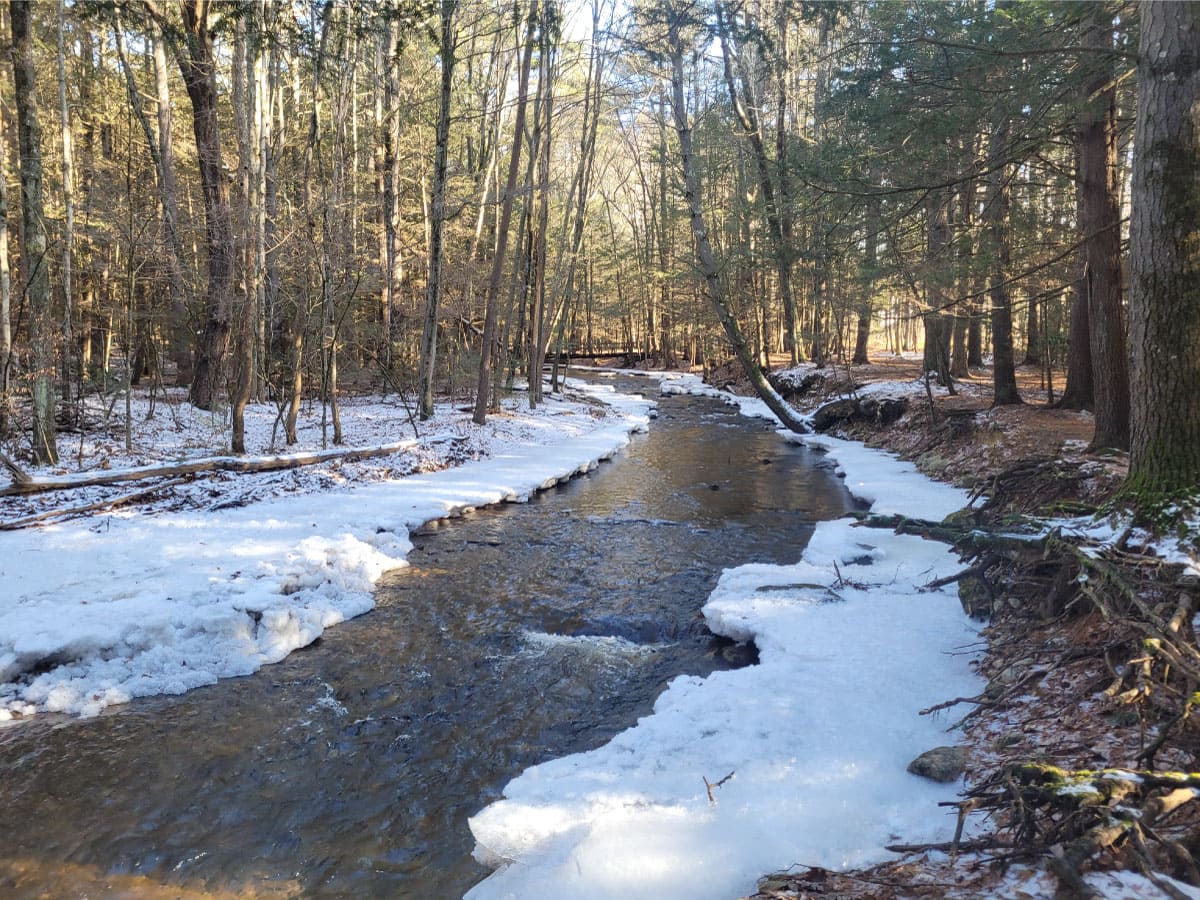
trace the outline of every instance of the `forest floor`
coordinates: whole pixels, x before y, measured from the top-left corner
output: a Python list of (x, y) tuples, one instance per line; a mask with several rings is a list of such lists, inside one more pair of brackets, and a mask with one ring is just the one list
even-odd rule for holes
[[(1097, 835), (1108, 818), (1084, 815), (1082, 809), (1021, 809), (1030, 795), (1011, 778), (1023, 763), (1046, 764), (1073, 771), (1109, 769), (1194, 772), (1200, 765), (1200, 729), (1192, 710), (1195, 686), (1180, 701), (1180, 685), (1142, 648), (1145, 635), (1110, 607), (1083, 602), (1088, 575), (1077, 566), (1059, 565), (1047, 548), (1041, 563), (998, 562), (987, 574), (1002, 596), (983, 634), (988, 645), (978, 665), (989, 686), (978, 698), (946, 698), (947, 742), (964, 746), (967, 765), (962, 779), (964, 804), (974, 806), (962, 847), (910, 847), (891, 862), (866, 870), (835, 872), (798, 861), (786, 871), (764, 878), (753, 900), (792, 898), (1011, 897), (1101, 896), (1106, 897), (1200, 896), (1200, 891), (1163, 873), (1197, 883), (1193, 855), (1200, 851), (1200, 811), (1187, 802), (1163, 823), (1164, 834)], [(846, 420), (827, 423), (830, 433), (898, 453), (930, 476), (979, 493), (980, 507), (971, 524), (997, 530), (1021, 519), (1048, 522), (1095, 513), (1117, 492), (1128, 467), (1125, 453), (1088, 453), (1093, 426), (1091, 413), (1051, 409), (1040, 371), (1017, 370), (1024, 405), (993, 408), (990, 369), (958, 383), (956, 397), (935, 385), (929, 397), (917, 358), (885, 357), (867, 366), (791, 369), (775, 379), (793, 404), (808, 412), (847, 396), (906, 399), (908, 408), (893, 422), (874, 405)], [(1168, 539), (1166, 561), (1160, 544), (1122, 534), (1104, 557), (1112, 566), (1112, 583), (1128, 586), (1154, 607), (1195, 610), (1197, 532)], [(1050, 604), (1050, 578), (1029, 574), (1041, 564), (1083, 585), (1068, 603)], [(711, 373), (709, 381), (740, 394), (748, 390), (728, 369)], [(1186, 618), (1182, 644), (1195, 648), (1197, 618)], [(1098, 804), (1106, 810), (1120, 805), (1115, 799)]]
[[(1053, 764), (1071, 770), (1114, 768), (1190, 772), (1200, 768), (1200, 738), (1191, 703), (1200, 701), (1195, 684), (1181, 698), (1178, 672), (1199, 672), (1190, 656), (1168, 672), (1141, 649), (1144, 636), (1108, 607), (1078, 601), (1088, 582), (1080, 567), (1047, 546), (1035, 560), (1005, 560), (988, 564), (988, 580), (1002, 583), (998, 596), (989, 589), (990, 623), (982, 633), (988, 645), (977, 665), (989, 688), (976, 698), (946, 697), (947, 707), (933, 713), (949, 732), (945, 742), (966, 748), (963, 802), (975, 806), (961, 851), (920, 846), (870, 870), (836, 872), (797, 860), (787, 872), (765, 877), (755, 898), (1054, 897), (1061, 887), (1051, 861), (1094, 832), (1095, 817), (1078, 808), (1022, 810), (1028, 795), (997, 784), (1023, 763)], [(1018, 370), (1024, 405), (992, 408), (990, 370), (958, 383), (955, 396), (922, 381), (920, 359), (881, 357), (871, 366), (800, 367), (779, 382), (793, 404), (808, 413), (852, 397), (877, 401), (830, 418), (831, 432), (908, 457), (927, 475), (980, 493), (969, 524), (996, 534), (1031, 516), (1044, 523), (1088, 518), (1118, 491), (1128, 463), (1123, 453), (1090, 454), (1091, 414), (1049, 409), (1040, 372)], [(350, 445), (411, 444), (383, 456), (244, 475), (216, 472), (0, 498), (0, 528), (86, 518), (101, 510), (136, 508), (143, 517), (167, 512), (230, 510), (270, 498), (313, 494), (335, 497), (348, 485), (440, 469), (483, 456), (512, 440), (535, 440), (544, 423), (514, 410), (493, 418), (486, 434), (470, 427), (466, 411), (448, 407), (439, 416), (438, 433), (415, 440), (417, 427), (398, 398), (346, 399), (344, 412)], [(227, 422), (187, 406), (181, 391), (173, 390), (133, 408), (127, 422), (123, 410), (97, 401), (88, 407), (86, 423), (60, 445), (64, 463), (34, 476), (95, 478), (131, 467), (168, 465), (221, 452)], [(1161, 827), (1109, 842), (1078, 865), (1082, 887), (1105, 897), (1200, 896), (1181, 882), (1129, 873), (1140, 866), (1198, 882), (1192, 857), (1200, 851), (1200, 804), (1184, 803)], [(1173, 609), (1178, 596), (1200, 595), (1196, 530), (1174, 541), (1172, 560), (1161, 560), (1163, 544), (1101, 523), (1101, 540), (1117, 547), (1096, 557), (1156, 604)], [(253, 410), (248, 426), (248, 449), (262, 458), (284, 450), (270, 406)], [(319, 404), (304, 410), (298, 449), (317, 452), (330, 443)], [(557, 429), (568, 420), (604, 416), (599, 408), (554, 402), (545, 411)], [(750, 393), (728, 367), (709, 373), (710, 384), (740, 394)], [(1081, 584), (1069, 603), (1056, 602), (1064, 572), (1068, 586)], [(1186, 643), (1194, 649), (1196, 621), (1189, 615)], [(929, 817), (944, 820), (947, 810), (929, 809)], [(986, 845), (993, 832), (1008, 846)], [(904, 401), (885, 408), (885, 398)]]

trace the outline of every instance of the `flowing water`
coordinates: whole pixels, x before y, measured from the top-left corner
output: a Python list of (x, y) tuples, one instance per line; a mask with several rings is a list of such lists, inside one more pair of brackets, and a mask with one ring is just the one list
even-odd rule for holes
[(697, 614), (723, 568), (747, 562), (788, 562), (797, 559), (815, 521), (839, 515), (852, 503), (821, 458), (781, 440), (764, 422), (745, 419), (714, 400), (663, 398), (657, 422), (611, 463), (523, 504), (487, 510), (416, 533), (409, 565), (380, 584), (375, 611), (328, 631), (318, 643), (256, 673), (178, 696), (137, 701), (87, 721), (45, 716), (0, 732), (0, 896), (181, 896), (302, 894), (308, 896), (455, 898), (487, 872), (472, 859), (468, 819), (529, 764), (597, 746), (647, 713), (668, 679), (680, 673), (703, 674), (749, 660), (707, 633)]

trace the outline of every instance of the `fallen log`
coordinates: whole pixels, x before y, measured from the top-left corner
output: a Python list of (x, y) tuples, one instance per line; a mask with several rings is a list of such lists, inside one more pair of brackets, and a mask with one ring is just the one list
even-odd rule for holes
[(84, 473), (53, 478), (30, 478), (26, 480), (17, 480), (5, 488), (0, 488), (0, 496), (22, 495), (158, 478), (166, 478), (210, 472), (260, 472), (298, 468), (335, 460), (351, 461), (390, 455), (414, 448), (420, 444), (456, 443), (466, 439), (455, 435), (444, 435), (419, 440), (413, 439), (375, 447), (327, 450), (257, 458), (213, 457), (180, 463), (140, 467), (97, 474)]
[(5, 454), (0, 451), (0, 463), (9, 470), (15, 483), (20, 484), (29, 483), (32, 479), (18, 464)]
[[(849, 516), (858, 520), (855, 525), (862, 527), (887, 529), (899, 534), (914, 535), (948, 544), (960, 550), (992, 551), (1006, 556), (1018, 552), (1041, 551), (1052, 534), (1041, 533), (1021, 534), (1010, 530), (992, 530), (972, 524), (967, 525), (955, 524), (950, 519), (940, 522), (897, 515), (882, 515), (850, 511)], [(951, 580), (957, 580), (968, 575), (970, 571), (961, 573)]]
[(0, 522), (0, 530), (16, 530), (46, 521), (50, 519), (66, 517), (115, 508), (157, 493), (184, 482), (185, 478), (180, 477), (136, 491), (113, 498), (69, 508), (58, 508), (13, 520)]

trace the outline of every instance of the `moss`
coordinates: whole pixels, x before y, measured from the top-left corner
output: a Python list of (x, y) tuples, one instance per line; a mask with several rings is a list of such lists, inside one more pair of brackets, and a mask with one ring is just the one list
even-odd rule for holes
[(1181, 487), (1165, 483), (1161, 480), (1135, 476), (1130, 478), (1110, 502), (1110, 511), (1128, 510), (1132, 513), (1137, 524), (1161, 535), (1173, 535), (1184, 541), (1193, 536), (1189, 521), (1195, 521), (1200, 514), (1200, 497), (1194, 484)]

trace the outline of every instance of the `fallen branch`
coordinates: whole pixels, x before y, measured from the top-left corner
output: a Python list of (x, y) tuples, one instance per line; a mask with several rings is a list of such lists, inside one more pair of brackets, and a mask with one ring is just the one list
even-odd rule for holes
[(55, 518), (68, 517), (102, 510), (115, 508), (154, 494), (184, 482), (186, 478), (175, 478), (162, 483), (114, 498), (65, 509), (53, 509), (18, 519), (0, 522), (0, 530), (16, 530)]
[(988, 560), (971, 566), (952, 575), (933, 580), (922, 586), (922, 590), (934, 590), (965, 579), (971, 577), (982, 577), (995, 561)]
[(0, 451), (0, 463), (9, 470), (12, 475), (14, 482), (18, 484), (25, 484), (32, 481), (31, 476), (27, 473), (14, 461), (8, 456)]
[(710, 783), (705, 776), (702, 776), (710, 803), (715, 804), (716, 800), (713, 792), (715, 788), (719, 788), (729, 781), (734, 777), (735, 772), (731, 772), (715, 783)]
[(100, 474), (87, 474), (57, 478), (17, 480), (7, 487), (0, 490), (0, 496), (21, 495), (158, 478), (222, 471), (233, 472), (262, 472), (298, 468), (335, 460), (357, 460), (390, 455), (414, 448), (420, 444), (453, 443), (466, 439), (458, 436), (447, 435), (421, 440), (408, 440), (378, 447), (320, 451), (259, 458), (215, 457), (183, 463), (143, 467)]
[(993, 838), (982, 838), (974, 840), (956, 843), (952, 841), (927, 843), (907, 844), (893, 844), (885, 845), (885, 849), (891, 852), (905, 854), (926, 852), (930, 851), (948, 853), (971, 853), (981, 851), (997, 849), (1014, 849), (1011, 844), (1001, 842)]

